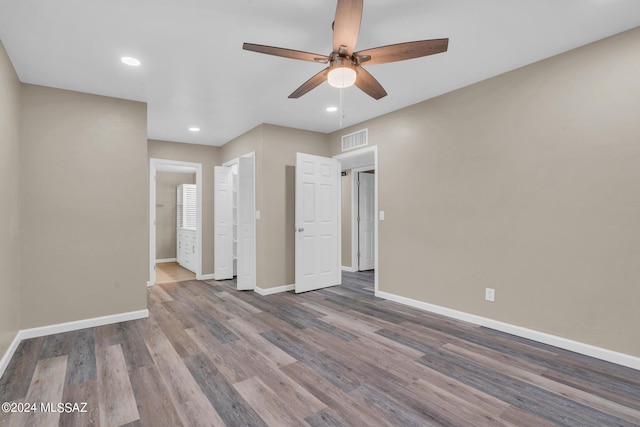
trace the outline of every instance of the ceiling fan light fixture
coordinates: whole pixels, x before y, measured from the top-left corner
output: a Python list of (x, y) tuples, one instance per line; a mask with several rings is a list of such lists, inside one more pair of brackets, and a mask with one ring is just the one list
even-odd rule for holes
[(355, 84), (356, 78), (356, 72), (353, 68), (347, 67), (339, 67), (331, 69), (328, 74), (328, 83), (332, 86), (338, 88), (344, 88), (349, 87)]
[(329, 72), (327, 76), (328, 83), (332, 86), (338, 88), (344, 88), (349, 87), (355, 84), (356, 78), (356, 72), (354, 68), (348, 61), (343, 58), (341, 58), (334, 62), (334, 65)]

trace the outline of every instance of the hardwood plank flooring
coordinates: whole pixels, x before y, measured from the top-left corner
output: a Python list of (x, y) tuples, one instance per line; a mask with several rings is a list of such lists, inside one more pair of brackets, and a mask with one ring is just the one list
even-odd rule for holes
[(101, 425), (122, 425), (134, 421), (139, 418), (139, 414), (136, 405), (124, 356), (122, 352), (121, 344), (117, 344), (98, 349), (96, 353), (98, 376), (99, 413)]
[[(24, 399), (25, 404), (37, 401), (46, 403), (62, 401), (67, 363), (67, 356), (52, 357), (54, 358), (43, 359), (38, 362), (27, 393)], [(61, 414), (36, 410), (30, 413), (16, 413), (12, 414), (12, 420), (8, 425), (58, 426)]]
[(426, 312), (374, 297), (372, 273), (344, 273), (342, 286), (297, 295), (292, 292), (266, 296), (235, 290), (235, 282), (182, 280), (159, 284), (148, 290), (149, 318), (22, 341), (0, 381), (0, 401), (17, 403), (87, 403), (84, 412), (0, 413), (0, 426), (328, 426), (580, 426), (640, 426), (640, 371), (630, 369), (492, 330)]
[(156, 279), (155, 284), (169, 283), (173, 282), (177, 282), (187, 280), (194, 280), (196, 275), (192, 272), (182, 267), (176, 262), (169, 262), (165, 263), (156, 263)]

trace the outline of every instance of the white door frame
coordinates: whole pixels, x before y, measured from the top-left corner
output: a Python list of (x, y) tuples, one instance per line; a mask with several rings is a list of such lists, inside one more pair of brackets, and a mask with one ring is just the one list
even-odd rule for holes
[(156, 248), (156, 228), (155, 224), (156, 218), (156, 182), (155, 178), (158, 171), (162, 171), (196, 173), (196, 192), (197, 196), (196, 207), (196, 248), (198, 256), (196, 258), (196, 280), (203, 280), (202, 269), (202, 173), (202, 163), (196, 163), (173, 160), (150, 158), (149, 199), (149, 280), (146, 286), (153, 286), (155, 282)]
[[(378, 154), (377, 146), (373, 146), (347, 152), (345, 153), (333, 156), (343, 164), (354, 161), (357, 157), (369, 158), (373, 155), (373, 166), (367, 166), (362, 170), (374, 170), (374, 209), (375, 215), (374, 234), (375, 232), (374, 243), (375, 250), (374, 257), (374, 289), (376, 294), (378, 292), (379, 280), (379, 218), (378, 181), (379, 177)], [(354, 216), (352, 214), (352, 270), (357, 263), (357, 234), (354, 233), (355, 227), (353, 221)], [(352, 190), (352, 210), (354, 202), (354, 194)], [(360, 169), (360, 164), (357, 168), (347, 168), (354, 170)], [(365, 164), (370, 164), (370, 161), (366, 161)], [(342, 217), (340, 213), (339, 219)], [(354, 181), (352, 175), (352, 182)]]

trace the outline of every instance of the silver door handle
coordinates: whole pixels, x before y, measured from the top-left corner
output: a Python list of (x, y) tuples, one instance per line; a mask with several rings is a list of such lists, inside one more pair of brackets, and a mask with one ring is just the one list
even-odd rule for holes
[(300, 227), (296, 230), (299, 232), (303, 232), (304, 230), (304, 228)]

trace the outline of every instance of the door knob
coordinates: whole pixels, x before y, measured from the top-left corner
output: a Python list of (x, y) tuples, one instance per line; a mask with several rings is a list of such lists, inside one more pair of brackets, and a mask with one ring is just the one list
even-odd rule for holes
[(304, 228), (300, 227), (296, 230), (299, 232), (303, 232), (304, 230)]

